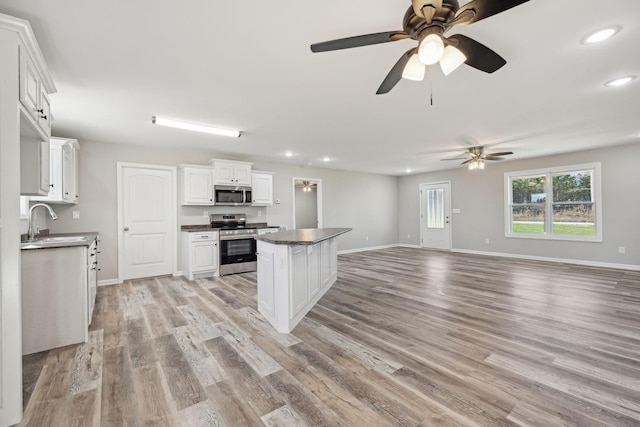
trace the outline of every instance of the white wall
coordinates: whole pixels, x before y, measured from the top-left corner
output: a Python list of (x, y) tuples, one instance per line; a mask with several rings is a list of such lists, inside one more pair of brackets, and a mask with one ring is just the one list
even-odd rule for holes
[[(586, 261), (590, 262), (640, 265), (640, 194), (638, 187), (640, 171), (636, 163), (640, 157), (640, 143), (594, 150), (516, 161), (488, 162), (485, 171), (472, 172), (463, 167), (451, 170), (418, 175), (401, 177), (399, 183), (399, 243), (419, 245), (419, 184), (447, 180), (452, 182), (452, 208), (460, 208), (461, 214), (452, 214), (453, 249)], [(508, 172), (587, 163), (602, 162), (603, 223), (603, 243), (538, 240), (510, 238), (505, 237), (505, 218), (504, 173)], [(618, 246), (626, 247), (626, 254), (618, 254)], [(485, 244), (486, 237), (491, 241), (489, 245)]]
[[(270, 225), (293, 227), (293, 176), (300, 176), (321, 179), (323, 184), (323, 227), (353, 227), (353, 231), (338, 238), (339, 251), (365, 247), (396, 244), (398, 239), (397, 197), (398, 179), (393, 177), (300, 166), (288, 164), (256, 162), (253, 169), (274, 171), (274, 197), (281, 200), (280, 204), (269, 207), (211, 207), (179, 206), (177, 230), (183, 224), (208, 224), (208, 217), (204, 216), (205, 211), (211, 213), (236, 212), (245, 213), (251, 222), (266, 222)], [(99, 232), (101, 241), (100, 267), (99, 280), (113, 280), (117, 278), (117, 210), (116, 165), (118, 161), (161, 165), (206, 164), (210, 158), (228, 158), (223, 154), (198, 150), (180, 149), (170, 150), (128, 145), (79, 141), (79, 205), (58, 205), (52, 206), (60, 219), (46, 223), (52, 233), (75, 232)], [(71, 219), (73, 210), (80, 211), (80, 220)], [(177, 269), (181, 269), (180, 252)]]

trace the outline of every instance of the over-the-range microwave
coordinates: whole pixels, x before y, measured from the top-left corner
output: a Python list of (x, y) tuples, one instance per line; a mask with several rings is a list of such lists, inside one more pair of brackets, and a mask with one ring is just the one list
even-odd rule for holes
[(214, 187), (214, 200), (215, 205), (226, 206), (236, 206), (251, 205), (252, 200), (251, 187), (247, 186), (238, 186), (216, 185)]

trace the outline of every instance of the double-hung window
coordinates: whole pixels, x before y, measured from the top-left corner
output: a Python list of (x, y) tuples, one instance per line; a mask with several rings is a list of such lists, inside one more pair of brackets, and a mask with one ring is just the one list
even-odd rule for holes
[(506, 211), (506, 236), (511, 237), (602, 242), (602, 216), (600, 174), (600, 162), (562, 167), (505, 173)]

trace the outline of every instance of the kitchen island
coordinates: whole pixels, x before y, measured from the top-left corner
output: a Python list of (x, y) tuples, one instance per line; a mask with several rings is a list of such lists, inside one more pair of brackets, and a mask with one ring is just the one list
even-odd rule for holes
[(257, 237), (257, 267), (258, 309), (279, 333), (289, 333), (337, 280), (337, 237), (352, 230), (351, 228), (325, 228), (321, 229), (300, 229), (277, 232)]

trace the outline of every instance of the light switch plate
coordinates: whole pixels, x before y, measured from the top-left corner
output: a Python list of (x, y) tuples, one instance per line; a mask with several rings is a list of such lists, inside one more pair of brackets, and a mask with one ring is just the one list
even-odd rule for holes
[(452, 209), (452, 213), (457, 214), (461, 213), (461, 209), (457, 208), (453, 208), (455, 209)]
[(75, 220), (80, 219), (80, 212), (78, 211), (72, 211), (72, 220), (73, 218)]

